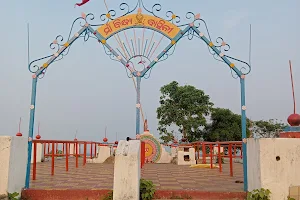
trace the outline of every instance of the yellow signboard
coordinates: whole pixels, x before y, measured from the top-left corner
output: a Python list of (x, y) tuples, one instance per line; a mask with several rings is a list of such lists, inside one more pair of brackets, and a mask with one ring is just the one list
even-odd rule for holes
[(104, 37), (107, 38), (111, 36), (115, 33), (123, 29), (136, 26), (142, 27), (146, 27), (151, 28), (160, 32), (166, 35), (170, 38), (173, 38), (182, 30), (173, 24), (168, 21), (162, 19), (154, 16), (146, 15), (141, 14), (140, 12), (136, 14), (132, 14), (121, 17), (111, 21), (104, 25), (98, 28), (98, 32)]

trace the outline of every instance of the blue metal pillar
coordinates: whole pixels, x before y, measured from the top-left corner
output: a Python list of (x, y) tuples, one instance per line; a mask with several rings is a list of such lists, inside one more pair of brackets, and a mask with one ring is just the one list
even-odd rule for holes
[(136, 107), (136, 135), (139, 134), (140, 134), (140, 107), (141, 109), (140, 100), (140, 91), (141, 77), (139, 76), (136, 77), (137, 85), (137, 92), (136, 90), (137, 94)]
[(27, 189), (29, 188), (30, 180), (31, 162), (32, 144), (33, 135), (34, 129), (34, 125), (35, 109), (36, 95), (37, 81), (38, 77), (36, 75), (35, 78), (32, 79), (32, 92), (31, 96), (30, 115), (29, 127), (28, 144), (28, 153), (27, 168), (26, 173), (25, 188)]
[(246, 120), (246, 113), (245, 94), (245, 80), (243, 76), (240, 78), (241, 90), (241, 114), (242, 132), (242, 139), (243, 143), (242, 144), (243, 162), (243, 166), (244, 184), (244, 191), (246, 191), (248, 190), (248, 186), (247, 167), (247, 145), (246, 141), (247, 137), (246, 126), (247, 121)]

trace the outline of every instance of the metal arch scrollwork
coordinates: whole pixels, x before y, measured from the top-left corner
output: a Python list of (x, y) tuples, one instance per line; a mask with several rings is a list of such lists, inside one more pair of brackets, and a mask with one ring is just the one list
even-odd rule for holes
[(140, 7), (143, 8), (149, 13), (156, 17), (160, 18), (162, 17), (159, 17), (156, 13), (156, 12), (160, 12), (162, 8), (161, 4), (157, 3), (152, 6), (151, 10), (148, 9), (144, 4), (143, 0), (139, 0), (140, 2)]
[(156, 62), (161, 62), (166, 60), (171, 56), (174, 54), (177, 44), (174, 45), (174, 46), (165, 53), (163, 57), (162, 57)]
[(106, 46), (102, 44), (102, 45), (104, 49), (105, 54), (109, 56), (110, 59), (115, 61), (120, 62), (120, 60), (118, 60), (114, 54), (113, 54), (111, 50), (109, 50)]
[(181, 20), (180, 17), (174, 14), (173, 11), (167, 11), (166, 14), (167, 19), (166, 20), (170, 22), (171, 22), (176, 25), (180, 23)]
[(152, 69), (154, 68), (152, 68), (144, 75), (144, 79), (149, 79), (151, 75)]
[[(132, 9), (130, 7), (127, 3), (122, 3), (119, 5), (120, 13), (114, 10), (110, 10), (106, 13), (100, 15), (100, 23), (95, 23), (95, 18), (94, 14), (90, 13), (86, 15), (82, 13), (82, 16), (75, 19), (72, 24), (67, 40), (65, 40), (62, 35), (58, 35), (53, 42), (49, 45), (51, 50), (54, 50), (54, 53), (45, 57), (35, 60), (30, 63), (28, 67), (30, 72), (35, 73), (39, 70), (41, 65), (37, 65), (36, 62), (49, 58), (57, 54), (64, 45), (66, 41), (69, 41), (72, 35), (74, 35), (73, 30), (77, 22), (81, 28), (88, 24), (91, 26), (100, 26), (104, 25), (111, 20), (121, 17), (134, 12), (139, 8), (143, 9), (147, 12), (154, 16), (172, 23), (178, 27), (187, 26), (193, 26), (200, 30), (203, 26), (204, 30), (203, 32), (211, 42), (212, 40), (206, 23), (202, 18), (201, 20), (200, 14), (195, 14), (192, 12), (186, 12), (185, 19), (186, 23), (180, 24), (181, 20), (180, 16), (175, 15), (173, 11), (168, 10), (165, 14), (165, 19), (159, 16), (159, 12), (163, 9), (162, 8), (161, 4), (157, 3), (153, 5), (151, 9), (148, 9), (144, 4), (143, 0), (138, 0)], [(217, 37), (214, 45), (226, 58), (234, 60), (246, 65), (239, 70), (244, 74), (248, 74), (251, 70), (251, 66), (245, 62), (229, 56), (224, 54), (230, 50), (230, 45), (226, 43), (222, 37)], [(98, 40), (98, 38), (94, 36), (92, 32), (86, 29), (77, 37), (83, 38), (84, 42), (86, 42), (91, 38)], [(195, 31), (192, 27), (181, 37), (186, 37), (191, 41), (194, 37), (201, 38)], [(175, 52), (176, 46), (175, 45), (165, 53), (157, 62), (161, 62), (165, 60)], [(71, 45), (66, 47), (64, 51), (60, 52), (58, 57), (52, 62), (58, 61), (64, 58), (69, 53)], [(105, 54), (109, 56), (112, 60), (120, 62), (110, 50), (104, 45), (103, 46)], [(224, 62), (220, 55), (213, 50), (208, 46), (207, 46), (210, 54), (218, 61)], [(44, 76), (45, 69), (41, 75)], [(150, 70), (149, 75), (150, 77), (151, 72)], [(130, 76), (133, 74), (130, 72)]]
[[(250, 73), (251, 71), (251, 65), (246, 62), (233, 57), (225, 54), (228, 53), (230, 49), (230, 45), (226, 43), (222, 37), (217, 37), (215, 41), (214, 46), (218, 49), (220, 53), (219, 55), (208, 46), (207, 47), (209, 52), (213, 57), (216, 61), (224, 62), (223, 58), (222, 60), (220, 56), (220, 55), (221, 54), (228, 59), (236, 61), (244, 65), (239, 70), (242, 74), (246, 75)], [(191, 12), (186, 13), (186, 19), (193, 20), (192, 22), (194, 27), (195, 27), (199, 30), (202, 26), (200, 25), (204, 25), (204, 26), (205, 31), (203, 33), (202, 31), (203, 35), (206, 31), (207, 38), (208, 36), (209, 41), (213, 41), (212, 40), (207, 24), (205, 20), (201, 19), (199, 14), (198, 16)], [(190, 29), (183, 37), (188, 37), (189, 40), (193, 39), (194, 37), (201, 38), (194, 30)], [(234, 70), (230, 68), (232, 77), (234, 78), (238, 78), (239, 77)]]
[[(60, 35), (56, 36), (55, 40), (49, 44), (49, 48), (55, 52), (47, 56), (34, 60), (29, 63), (28, 70), (32, 73), (37, 73), (41, 68), (41, 66), (46, 62), (44, 62), (40, 64), (38, 63), (41, 62), (54, 56), (57, 54), (67, 41), (69, 41), (74, 34), (79, 33), (74, 33), (74, 28), (77, 23), (81, 29), (82, 28), (89, 22), (89, 21), (94, 19), (94, 15), (90, 14), (86, 15), (82, 15), (82, 16), (75, 19), (72, 24), (67, 38), (66, 41), (62, 35)], [(97, 38), (93, 36), (91, 32), (87, 29), (85, 29), (82, 34), (81, 34), (77, 36), (83, 38), (85, 42), (89, 40), (89, 38), (92, 38), (97, 39)], [(57, 56), (53, 62), (56, 62), (64, 58), (69, 53), (71, 45), (70, 45), (63, 51)], [(38, 78), (42, 79), (45, 75), (46, 71), (46, 67), (43, 71), (38, 74)]]
[(119, 8), (121, 11), (128, 10), (122, 14), (121, 17), (131, 13), (133, 12), (138, 8), (139, 2), (134, 6), (134, 8), (130, 10), (130, 8), (128, 4), (126, 3), (121, 3), (119, 6)]
[(244, 66), (239, 69), (243, 75), (246, 75), (250, 73), (251, 71), (251, 65), (248, 63), (239, 59), (237, 59), (237, 58), (226, 55), (223, 55), (230, 60), (231, 60), (231, 59), (240, 63), (244, 65)]
[(36, 64), (33, 63), (35, 63), (42, 60), (49, 58), (54, 55), (52, 53), (51, 55), (40, 58), (33, 61), (29, 63), (28, 70), (32, 73), (36, 73), (40, 68), (40, 66)]
[(43, 70), (41, 74), (38, 75), (38, 79), (43, 79), (44, 78), (47, 71), (47, 68)]
[[(101, 14), (99, 18), (100, 18), (100, 22), (98, 23), (94, 23), (95, 18), (94, 15), (95, 14), (89, 13), (87, 16), (87, 20), (86, 21), (89, 25), (93, 27), (96, 26), (100, 26), (104, 25), (110, 21), (116, 19), (116, 18), (124, 16), (133, 12), (137, 9), (138, 5), (138, 3), (135, 5), (133, 9), (130, 9), (129, 5), (126, 3), (121, 3), (119, 6), (119, 8), (122, 13), (118, 15), (117, 16), (117, 11), (112, 9), (110, 10), (106, 13)], [(88, 16), (89, 16), (91, 17), (88, 18)]]

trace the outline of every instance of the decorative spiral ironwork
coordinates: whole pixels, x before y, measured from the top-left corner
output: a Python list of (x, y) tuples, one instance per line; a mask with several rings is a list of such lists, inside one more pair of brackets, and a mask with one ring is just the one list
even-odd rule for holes
[(161, 57), (158, 61), (159, 62), (160, 62), (167, 60), (172, 54), (173, 56), (173, 54), (175, 51), (177, 45), (176, 44), (164, 54), (165, 55)]
[(238, 69), (240, 70), (242, 74), (246, 75), (250, 73), (251, 72), (251, 68), (250, 64), (246, 62), (241, 60), (234, 57), (229, 56), (227, 55), (223, 55), (230, 60), (231, 59), (240, 63), (244, 65), (240, 68)]
[(111, 50), (109, 50), (104, 44), (103, 46), (105, 54), (109, 56), (110, 59), (116, 61), (120, 62), (120, 60), (118, 60), (114, 54), (113, 54)]

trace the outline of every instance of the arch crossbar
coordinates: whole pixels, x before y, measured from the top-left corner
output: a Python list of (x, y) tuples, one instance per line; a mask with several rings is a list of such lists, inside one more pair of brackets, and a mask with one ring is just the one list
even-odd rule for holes
[[(62, 36), (58, 36), (54, 42), (49, 45), (57, 45), (58, 49), (55, 53), (45, 57), (37, 59), (31, 62), (28, 67), (32, 74), (32, 89), (30, 111), (30, 116), (28, 142), (28, 158), (25, 188), (29, 188), (30, 176), (30, 169), (32, 145), (32, 141), (34, 130), (35, 107), (37, 82), (39, 78), (43, 78), (46, 71), (50, 65), (64, 57), (69, 51), (71, 45), (79, 38), (83, 37), (86, 41), (90, 38), (94, 38), (108, 50), (110, 55), (114, 57), (119, 62), (127, 69), (129, 70), (131, 75), (136, 78), (136, 88), (137, 92), (136, 105), (136, 135), (140, 135), (140, 113), (141, 109), (140, 98), (140, 88), (141, 80), (155, 65), (166, 57), (172, 48), (175, 48), (176, 44), (183, 38), (191, 39), (196, 37), (202, 40), (207, 46), (211, 55), (217, 60), (223, 62), (228, 65), (232, 72), (236, 73), (236, 78), (240, 78), (241, 92), (241, 111), (242, 131), (243, 147), (242, 145), (243, 158), (244, 180), (244, 190), (247, 191), (247, 174), (246, 119), (245, 88), (245, 75), (250, 72), (251, 68), (249, 64), (236, 58), (225, 55), (224, 51), (229, 51), (230, 46), (225, 43), (221, 37), (217, 38), (215, 45), (211, 38), (204, 20), (200, 19), (200, 15), (189, 14), (193, 16), (192, 22), (180, 26), (176, 25), (178, 16), (172, 14), (171, 20), (165, 20), (155, 15), (153, 11), (146, 10), (153, 15), (144, 15), (139, 7), (136, 14), (126, 15), (133, 12), (133, 10), (113, 20), (109, 10), (104, 16), (107, 16), (107, 21), (100, 25), (93, 25), (88, 22), (85, 14), (81, 17), (76, 19), (73, 24), (79, 19), (85, 22), (78, 31), (71, 37), (71, 31), (67, 41), (62, 44), (57, 44), (63, 41)], [(144, 28), (152, 30), (161, 34), (168, 39), (168, 44), (163, 49), (153, 60), (149, 60), (148, 66), (139, 71), (136, 70), (130, 66), (130, 60), (122, 55), (109, 44), (109, 38), (110, 38), (128, 29), (135, 29), (137, 28)], [(239, 62), (248, 66), (250, 70), (247, 72), (242, 72), (244, 68), (238, 69), (231, 60)], [(207, 34), (202, 33), (199, 29), (201, 21), (205, 25)], [(46, 60), (48, 60), (39, 66), (33, 64), (36, 62)], [(143, 1), (139, 0), (139, 4)], [(158, 4), (153, 5), (157, 6)]]

